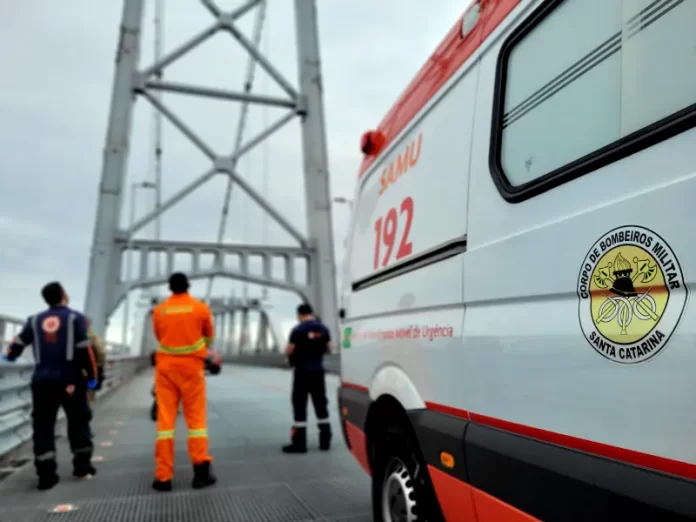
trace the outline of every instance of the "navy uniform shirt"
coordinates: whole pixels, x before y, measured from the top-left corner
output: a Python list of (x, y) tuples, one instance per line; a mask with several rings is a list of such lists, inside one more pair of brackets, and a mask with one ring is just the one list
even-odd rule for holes
[(313, 318), (312, 320), (304, 321), (297, 325), (290, 334), (289, 343), (295, 346), (292, 356), (292, 364), (296, 370), (310, 371), (323, 370), (323, 357), (327, 352), (327, 347), (330, 340), (330, 331), (319, 321)]
[(95, 379), (97, 374), (95, 357), (87, 333), (86, 317), (82, 314), (65, 306), (56, 306), (28, 318), (22, 330), (8, 347), (8, 360), (13, 361), (20, 357), (25, 347), (32, 345), (35, 365), (32, 381), (37, 382), (53, 381), (71, 383), (77, 383), (85, 379), (82, 370), (86, 371), (88, 380)]

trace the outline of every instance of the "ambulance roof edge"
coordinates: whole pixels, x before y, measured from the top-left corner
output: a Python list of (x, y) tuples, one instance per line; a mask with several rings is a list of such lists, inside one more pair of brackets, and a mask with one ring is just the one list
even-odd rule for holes
[[(379, 156), (439, 90), (456, 72), (519, 3), (522, 0), (474, 0), (458, 20), (431, 56), (418, 72), (414, 78), (378, 126), (377, 130), (384, 138), (379, 151), (372, 155), (365, 155), (359, 168), (358, 179), (364, 174)], [(478, 3), (482, 4), (480, 19), (466, 36), (462, 37), (462, 25), (464, 17), (471, 7)]]

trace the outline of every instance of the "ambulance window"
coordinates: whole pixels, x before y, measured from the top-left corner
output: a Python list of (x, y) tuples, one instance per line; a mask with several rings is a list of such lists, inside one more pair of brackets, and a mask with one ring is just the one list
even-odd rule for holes
[(552, 0), (545, 3), (514, 31), (503, 45), (498, 65), (491, 157), (493, 176), (503, 196), (510, 202), (521, 201), (671, 137), (696, 125), (696, 32), (693, 28), (696, 17), (696, 3), (677, 0)]

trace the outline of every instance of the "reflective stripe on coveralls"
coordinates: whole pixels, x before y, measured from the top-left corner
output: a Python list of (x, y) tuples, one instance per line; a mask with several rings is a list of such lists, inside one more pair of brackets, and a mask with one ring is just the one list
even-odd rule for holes
[[(207, 429), (196, 429), (192, 430), (188, 430), (188, 438), (207, 438), (208, 434)], [(157, 431), (157, 440), (169, 439), (174, 438), (175, 434), (175, 430), (167, 430), (163, 431)]]
[(188, 428), (188, 450), (191, 461), (195, 465), (212, 461), (212, 457), (208, 454), (206, 396), (204, 365), (208, 345), (214, 334), (211, 312), (206, 305), (187, 294), (175, 294), (153, 310), (153, 327), (159, 343), (155, 367), (155, 394), (158, 408), (155, 453), (156, 466), (155, 479), (161, 481), (172, 480), (173, 474), (175, 424), (180, 402), (183, 402), (183, 412)]
[(203, 337), (195, 343), (191, 345), (183, 346), (176, 346), (176, 347), (161, 345), (159, 346), (159, 350), (165, 353), (173, 355), (183, 355), (192, 354), (206, 347), (210, 343)]

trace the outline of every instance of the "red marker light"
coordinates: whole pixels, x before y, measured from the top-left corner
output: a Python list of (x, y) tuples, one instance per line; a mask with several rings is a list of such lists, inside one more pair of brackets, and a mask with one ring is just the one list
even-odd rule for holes
[(372, 156), (377, 154), (380, 150), (385, 141), (385, 137), (381, 132), (377, 131), (367, 131), (362, 135), (361, 140), (361, 150), (365, 155)]
[(361, 150), (364, 154), (369, 155), (372, 148), (372, 133), (373, 132), (369, 131), (362, 134), (360, 146)]

